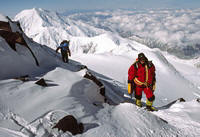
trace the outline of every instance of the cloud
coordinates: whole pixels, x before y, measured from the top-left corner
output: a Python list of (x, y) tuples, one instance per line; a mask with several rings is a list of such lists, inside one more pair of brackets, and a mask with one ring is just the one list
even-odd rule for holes
[(84, 20), (81, 15), (75, 19), (81, 20), (84, 22), (99, 28), (109, 28), (106, 30), (109, 30), (117, 32), (123, 36), (129, 37), (134, 35), (144, 39), (153, 39), (162, 43), (178, 49), (177, 47), (186, 47), (189, 45), (200, 44), (200, 30), (197, 28), (200, 28), (200, 9), (183, 9), (177, 10), (167, 9), (161, 10), (117, 10), (109, 12), (108, 11), (104, 12), (98, 13), (98, 16), (95, 12), (93, 13), (84, 14), (84, 16), (87, 16), (87, 20)]

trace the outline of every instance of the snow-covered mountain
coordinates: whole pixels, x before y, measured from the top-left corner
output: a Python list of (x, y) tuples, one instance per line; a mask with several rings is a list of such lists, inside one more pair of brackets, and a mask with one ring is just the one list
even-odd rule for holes
[[(70, 49), (74, 52), (69, 64), (62, 63), (59, 55), (52, 49), (48, 48), (52, 44), (41, 45), (31, 40), (22, 31), (21, 33), (27, 44), (38, 59), (39, 66), (37, 66), (29, 51), (22, 45), (16, 43), (16, 51), (10, 48), (7, 41), (0, 36), (0, 58), (1, 67), (0, 71), (1, 75), (0, 86), (0, 136), (38, 136), (42, 137), (51, 136), (72, 136), (70, 132), (61, 133), (56, 130), (52, 130), (52, 126), (61, 118), (66, 115), (72, 115), (76, 117), (78, 121), (83, 123), (85, 128), (83, 133), (75, 136), (88, 137), (115, 137), (162, 136), (166, 137), (173, 136), (200, 136), (200, 120), (198, 116), (200, 111), (200, 103), (195, 100), (200, 96), (199, 86), (200, 80), (200, 70), (193, 64), (198, 64), (199, 60), (182, 60), (157, 49), (152, 49), (135, 41), (121, 37), (118, 33), (111, 32), (101, 29), (94, 29), (90, 25), (86, 25), (85, 30), (91, 28), (92, 33), (80, 30), (83, 33), (70, 33), (65, 29), (66, 35), (58, 39), (57, 44), (64, 39), (70, 39)], [(147, 57), (152, 60), (156, 67), (157, 81), (157, 88), (155, 92), (156, 100), (154, 105), (158, 107), (166, 104), (180, 97), (187, 99), (184, 103), (178, 102), (171, 106), (163, 107), (157, 112), (149, 112), (130, 103), (121, 103), (129, 99), (123, 95), (127, 93), (127, 71), (129, 67), (135, 60), (139, 52), (144, 52)], [(36, 30), (43, 32), (47, 35), (52, 35), (52, 39), (57, 37), (56, 33), (52, 33), (53, 29), (60, 35), (62, 24), (58, 17), (53, 24), (52, 20), (57, 14), (39, 9), (35, 9), (31, 11), (37, 11), (38, 18), (35, 18), (35, 14), (30, 14), (37, 23), (33, 22), (33, 26), (26, 24), (28, 29), (26, 29), (25, 24), (21, 23), (27, 35), (37, 34), (40, 35)], [(86, 69), (80, 70), (81, 63), (87, 65), (89, 69), (105, 86), (106, 96), (110, 103), (103, 103), (104, 97), (100, 96), (98, 86), (90, 80), (83, 78), (83, 76), (87, 70)], [(35, 81), (42, 77), (48, 82), (48, 87), (42, 87), (35, 84)], [(29, 82), (22, 82), (13, 78), (28, 74), (30, 75)], [(1, 21), (8, 22), (17, 29), (16, 24), (9, 21), (5, 16), (0, 16)], [(84, 28), (82, 23), (75, 21), (76, 30), (80, 28)], [(74, 27), (70, 22), (68, 24), (62, 23), (70, 28)], [(48, 28), (52, 25), (52, 31)], [(141, 100), (145, 103), (145, 97)], [(27, 22), (32, 20), (27, 18)], [(58, 24), (57, 28), (53, 25)], [(25, 19), (24, 16), (21, 20)]]
[[(200, 51), (199, 46), (199, 41), (200, 37), (198, 28), (200, 27), (200, 21), (199, 16), (200, 14), (199, 9), (182, 10), (172, 10), (168, 9), (162, 10), (124, 10), (104, 11), (100, 11), (81, 13), (74, 14), (65, 16), (62, 14), (55, 13), (40, 9), (24, 10), (16, 16), (14, 20), (19, 20), (26, 34), (31, 37), (39, 43), (48, 45), (54, 48), (63, 39), (71, 39), (71, 36), (96, 36), (103, 33), (108, 32), (114, 33), (126, 38), (132, 39), (144, 44), (152, 48), (159, 48), (170, 53), (172, 53), (179, 57), (184, 58), (189, 58), (199, 56)], [(35, 28), (37, 25), (37, 29)]]
[(39, 9), (33, 8), (35, 9), (25, 10), (16, 15), (15, 20), (19, 21), (25, 33), (30, 37), (41, 44), (45, 44), (54, 49), (58, 46), (63, 39), (70, 39), (74, 36), (82, 36), (80, 37), (89, 36), (94, 36), (98, 34), (100, 34), (104, 32), (104, 30), (96, 28), (84, 23), (72, 20), (71, 19), (58, 14), (58, 13), (53, 12), (41, 9)]

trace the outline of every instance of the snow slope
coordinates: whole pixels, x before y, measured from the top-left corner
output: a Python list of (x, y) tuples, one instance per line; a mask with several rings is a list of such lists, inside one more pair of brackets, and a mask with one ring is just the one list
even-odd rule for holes
[(168, 121), (169, 123), (170, 124), (182, 130), (181, 132), (184, 134), (186, 133), (190, 133), (189, 137), (190, 136), (192, 136), (196, 137), (200, 135), (200, 131), (199, 129), (200, 125), (199, 121), (200, 122), (198, 111), (200, 106), (200, 103), (194, 100), (189, 102), (179, 103), (175, 104), (168, 109), (154, 113), (155, 114)]
[[(156, 72), (157, 84), (155, 94), (156, 98), (155, 105), (159, 106), (164, 104), (177, 98), (183, 97), (187, 100), (191, 100), (196, 98), (199, 97), (200, 93), (198, 88), (199, 84), (198, 85), (196, 84), (184, 77), (183, 73), (178, 72), (162, 55), (159, 51), (151, 52), (147, 51), (146, 54), (149, 59), (152, 60), (156, 67)], [(136, 57), (132, 55), (136, 55), (141, 51), (136, 51), (138, 52), (126, 53), (126, 55), (121, 55), (119, 56), (111, 54), (101, 54), (95, 55), (91, 54), (87, 55), (76, 55), (72, 58), (79, 61), (86, 65), (93, 70), (95, 70), (99, 73), (107, 76), (122, 84), (125, 89), (127, 85), (127, 73), (128, 69), (133, 62), (136, 58)], [(199, 75), (195, 75), (194, 79), (199, 81)], [(144, 95), (144, 99), (145, 101), (145, 97)], [(190, 74), (193, 73), (192, 71)]]
[[(71, 136), (70, 133), (59, 133), (55, 130), (51, 130), (50, 125), (56, 122), (57, 120), (65, 115), (70, 114), (74, 115), (79, 121), (83, 122), (86, 128), (84, 133), (76, 136), (89, 137), (87, 136), (107, 137), (109, 136), (118, 137), (128, 136), (126, 137), (138, 136), (199, 136), (199, 121), (193, 121), (194, 117), (198, 120), (199, 104), (195, 101), (184, 104), (178, 104), (173, 106), (168, 110), (163, 110), (153, 113), (159, 116), (158, 118), (154, 115), (142, 109), (138, 109), (135, 105), (127, 103), (121, 104), (117, 106), (111, 106), (104, 103), (102, 107), (98, 107), (91, 104), (94, 99), (89, 98), (90, 94), (88, 94), (89, 91), (95, 94), (96, 85), (87, 80), (80, 80), (81, 77), (65, 69), (57, 68), (43, 76), (44, 78), (59, 85), (45, 88), (35, 85), (32, 81), (24, 83), (14, 80), (7, 80), (1, 81), (1, 102), (1, 121), (0, 123), (2, 136), (8, 135), (19, 136), (49, 136), (50, 133), (57, 136), (61, 134), (64, 136)], [(161, 117), (169, 122), (169, 124), (159, 118)], [(182, 120), (187, 118), (187, 120), (183, 124)], [(188, 117), (188, 112), (192, 118)], [(14, 123), (13, 120), (17, 122), (18, 124)]]
[[(39, 63), (42, 66), (38, 67), (35, 63), (35, 61), (29, 50), (25, 47), (21, 45), (17, 44), (16, 45), (17, 52), (10, 48), (6, 42), (1, 36), (0, 39), (0, 62), (1, 68), (0, 75), (1, 75), (0, 79), (2, 79), (18, 77), (20, 76), (29, 74), (30, 75), (37, 73), (41, 73), (47, 69), (51, 69), (57, 65), (56, 60), (54, 57), (48, 57), (48, 53), (46, 52), (45, 51), (44, 53), (45, 47), (43, 48), (39, 45), (34, 42), (30, 42), (29, 44), (32, 48), (33, 51), (36, 55), (38, 57)], [(38, 50), (40, 50), (44, 52), (39, 52), (38, 52)]]

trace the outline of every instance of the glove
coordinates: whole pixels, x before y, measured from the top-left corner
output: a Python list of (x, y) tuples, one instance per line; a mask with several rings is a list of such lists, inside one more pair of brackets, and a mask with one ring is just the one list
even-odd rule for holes
[(133, 84), (132, 83), (128, 83), (128, 94), (132, 94), (133, 93), (132, 86)]
[(156, 85), (154, 82), (152, 89), (153, 93), (155, 91)]

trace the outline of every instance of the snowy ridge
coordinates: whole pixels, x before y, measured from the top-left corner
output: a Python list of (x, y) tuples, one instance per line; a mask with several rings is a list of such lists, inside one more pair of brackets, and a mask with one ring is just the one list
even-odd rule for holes
[(41, 9), (35, 9), (37, 8), (23, 11), (16, 16), (15, 19), (19, 21), (25, 33), (30, 37), (41, 44), (47, 45), (52, 48), (55, 49), (60, 43), (63, 39), (71, 39), (72, 36), (91, 36), (99, 34), (105, 31), (95, 28), (84, 23), (71, 20), (69, 18), (65, 17), (62, 16), (57, 13)]
[[(36, 43), (28, 42), (31, 47), (33, 51), (37, 56), (40, 64), (41, 64), (41, 67), (36, 66), (35, 62), (29, 50), (25, 47), (17, 44), (16, 49), (17, 47), (17, 52), (16, 52), (10, 48), (3, 38), (0, 37), (0, 50), (1, 54), (0, 55), (1, 59), (0, 60), (0, 65), (2, 66), (1, 73), (0, 71), (1, 76), (0, 79), (2, 79), (14, 77), (18, 77), (24, 75), (30, 74), (30, 75), (38, 72), (39, 73), (43, 72), (45, 68), (49, 68), (50, 69), (56, 65), (56, 59), (53, 57), (48, 57), (48, 53), (47, 53), (43, 51), (45, 50), (42, 48)], [(38, 52), (38, 48), (39, 49), (43, 52)]]
[[(199, 111), (200, 103), (195, 100), (193, 100), (193, 101), (181, 103), (177, 103), (173, 105), (168, 109), (161, 111), (155, 114), (166, 120), (172, 125), (180, 129), (184, 129), (181, 131), (184, 135), (186, 133), (190, 133), (189, 137), (190, 136), (194, 136), (195, 137), (200, 135), (200, 129), (199, 131), (200, 124), (200, 120), (198, 115), (197, 113), (198, 109)], [(167, 117), (166, 115), (167, 113)]]
[[(62, 16), (57, 13), (52, 12), (40, 9), (34, 9), (30, 10), (21, 11), (14, 19), (19, 21), (22, 27), (26, 34), (34, 40), (42, 44), (44, 44), (54, 49), (58, 46), (63, 39), (67, 39), (70, 40), (70, 48), (73, 53), (97, 53), (112, 52), (116, 49), (116, 53), (126, 50), (132, 50), (132, 45), (136, 44), (139, 45), (139, 43), (132, 41), (128, 41), (122, 38), (116, 33), (108, 32), (102, 29), (99, 29), (92, 26), (79, 21), (72, 20), (68, 17)], [(147, 48), (147, 47), (140, 44), (140, 49), (141, 48)]]
[(112, 53), (117, 55), (122, 54), (129, 51), (143, 49), (149, 49), (149, 48), (145, 46), (134, 41), (127, 40), (120, 37), (119, 35), (107, 32), (108, 33), (103, 34), (93, 37), (76, 37), (71, 39), (70, 47), (71, 51), (75, 54), (82, 54), (80, 53), (91, 54), (108, 53)]
[[(25, 75), (31, 75), (44, 73), (48, 68), (49, 70), (53, 68), (57, 65), (57, 60), (56, 56), (49, 56), (48, 52), (52, 52), (52, 50), (33, 41), (24, 34), (21, 30), (17, 23), (18, 22), (13, 22), (7, 19), (8, 23), (9, 27), (10, 25), (11, 30), (6, 33), (10, 34), (6, 37), (0, 37), (0, 62), (1, 68), (0, 75), (1, 75), (0, 79), (4, 79), (11, 78), (19, 77)], [(23, 44), (15, 43), (14, 38), (12, 38), (17, 36), (21, 36), (20, 37), (21, 40), (22, 38)], [(15, 44), (13, 44), (14, 46), (8, 44), (7, 41), (9, 41), (9, 36), (11, 40), (12, 39)], [(18, 31), (19, 35), (17, 35), (16, 31), (17, 33)], [(1, 21), (3, 21), (4, 22), (5, 21), (1, 19)]]

